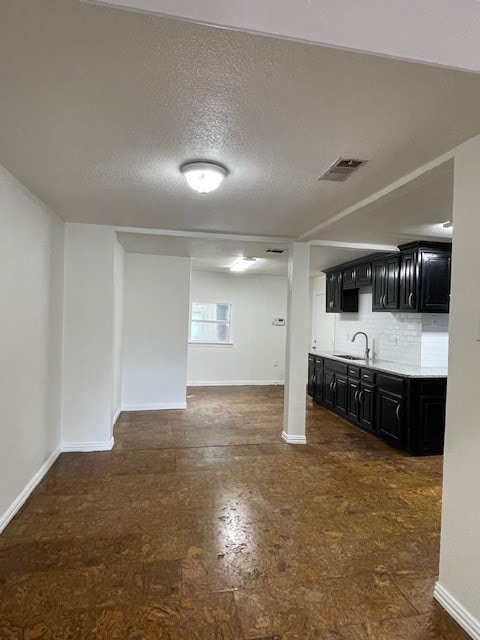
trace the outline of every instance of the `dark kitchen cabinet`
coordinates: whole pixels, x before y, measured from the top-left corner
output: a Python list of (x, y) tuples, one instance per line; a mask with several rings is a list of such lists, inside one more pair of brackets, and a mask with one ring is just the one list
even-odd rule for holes
[(347, 414), (348, 418), (355, 422), (359, 421), (359, 404), (358, 400), (360, 391), (360, 386), (361, 384), (359, 380), (354, 378), (348, 378), (347, 387), (347, 405), (348, 409)]
[(336, 372), (334, 382), (333, 389), (334, 409), (342, 415), (347, 416), (347, 377), (337, 373)]
[(343, 274), (342, 270), (327, 272), (326, 289), (326, 313), (354, 312), (358, 312), (358, 288), (343, 290)]
[(405, 444), (405, 431), (404, 427), (405, 421), (404, 409), (405, 401), (404, 397), (382, 389), (377, 389), (377, 410), (376, 414), (377, 418), (377, 433), (381, 438), (399, 448), (403, 448)]
[(413, 251), (408, 251), (401, 254), (400, 275), (400, 302), (399, 306), (400, 310), (416, 310), (417, 301), (417, 288), (416, 290), (417, 280), (416, 270), (417, 262), (417, 254)]
[(419, 267), (420, 273), (419, 280), (418, 307), (417, 311), (432, 313), (449, 313), (450, 291), (451, 263), (451, 253), (420, 249)]
[[(383, 372), (370, 367), (365, 367), (323, 357), (315, 356), (315, 367), (314, 402), (335, 412), (359, 427), (382, 439), (387, 443), (412, 455), (428, 455), (442, 453), (445, 427), (446, 378), (409, 378)], [(309, 370), (312, 365), (309, 354)], [(317, 388), (322, 390), (317, 393)]]
[(358, 422), (360, 426), (373, 433), (376, 429), (375, 422), (375, 387), (364, 383), (362, 383), (358, 398)]
[(365, 263), (361, 263), (356, 266), (356, 285), (360, 287), (367, 286), (372, 283), (372, 262), (367, 262)]
[(323, 403), (326, 407), (333, 408), (334, 406), (334, 392), (333, 387), (334, 385), (335, 373), (331, 370), (324, 368), (322, 372), (321, 382), (322, 384), (323, 399)]
[[(400, 309), (407, 311), (438, 313), (448, 313), (450, 297), (451, 253), (451, 249), (448, 245), (440, 244), (413, 243), (402, 247), (400, 274)], [(408, 250), (404, 247), (413, 247)]]
[(323, 401), (323, 359), (315, 356), (313, 387), (313, 397), (315, 402), (320, 403)]
[(343, 289), (351, 289), (357, 287), (356, 266), (350, 266), (342, 271)]
[(399, 301), (400, 271), (400, 256), (395, 255), (375, 261), (372, 268), (373, 282), (372, 310), (377, 311), (389, 311), (398, 309)]
[(342, 287), (342, 271), (335, 271), (327, 274), (326, 293), (326, 311), (332, 313), (337, 313), (341, 311)]
[(308, 375), (307, 392), (310, 397), (314, 397), (315, 375), (315, 357), (313, 354), (309, 354), (308, 361)]

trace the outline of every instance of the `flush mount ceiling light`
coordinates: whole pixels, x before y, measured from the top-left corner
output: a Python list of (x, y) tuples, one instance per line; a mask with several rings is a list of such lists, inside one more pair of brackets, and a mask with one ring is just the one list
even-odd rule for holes
[(446, 229), (453, 228), (453, 222), (451, 221), (446, 221), (448, 222), (444, 222), (442, 226)]
[(227, 174), (226, 168), (217, 164), (209, 162), (188, 162), (182, 166), (180, 170), (183, 174), (189, 186), (194, 190), (204, 195), (218, 188), (221, 183)]
[(252, 266), (255, 263), (256, 259), (255, 257), (241, 257), (233, 263), (230, 267), (230, 271), (236, 272), (240, 272), (245, 270)]

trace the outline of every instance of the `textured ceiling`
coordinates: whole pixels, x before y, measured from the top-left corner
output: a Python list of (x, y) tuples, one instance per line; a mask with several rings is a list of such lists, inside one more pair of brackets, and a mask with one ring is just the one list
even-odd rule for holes
[[(127, 226), (295, 237), (480, 132), (480, 77), (459, 72), (232, 31), (67, 0), (2, 0), (0, 27), (0, 162), (65, 220)], [(231, 172), (218, 191), (204, 198), (189, 190), (177, 168), (183, 161), (200, 158), (221, 161)], [(341, 184), (318, 182), (317, 178), (338, 155), (355, 155), (370, 161), (347, 182)]]
[[(280, 275), (286, 275), (288, 258), (288, 244), (273, 243), (247, 242), (239, 240), (227, 240), (175, 237), (151, 234), (118, 232), (117, 236), (120, 243), (127, 253), (138, 253), (192, 258), (192, 270), (221, 271), (226, 272), (238, 257), (257, 257), (256, 261), (245, 274)], [(269, 248), (285, 249), (285, 254), (272, 254), (265, 252)]]

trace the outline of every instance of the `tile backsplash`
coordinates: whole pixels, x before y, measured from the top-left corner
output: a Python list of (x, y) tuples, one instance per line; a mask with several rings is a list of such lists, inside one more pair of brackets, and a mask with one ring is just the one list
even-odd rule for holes
[(426, 314), (395, 312), (372, 312), (372, 292), (367, 289), (359, 293), (359, 312), (337, 314), (335, 325), (335, 352), (349, 353), (360, 356), (364, 353), (365, 341), (363, 336), (358, 336), (353, 344), (351, 339), (356, 331), (364, 331), (368, 334), (371, 351), (371, 356), (389, 361), (422, 366), (447, 366), (448, 356), (448, 314)]

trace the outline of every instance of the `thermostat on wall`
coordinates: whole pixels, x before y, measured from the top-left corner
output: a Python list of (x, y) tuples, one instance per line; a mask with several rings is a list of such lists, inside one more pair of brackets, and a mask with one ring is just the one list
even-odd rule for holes
[(279, 317), (275, 317), (272, 323), (275, 326), (285, 326), (285, 318)]

